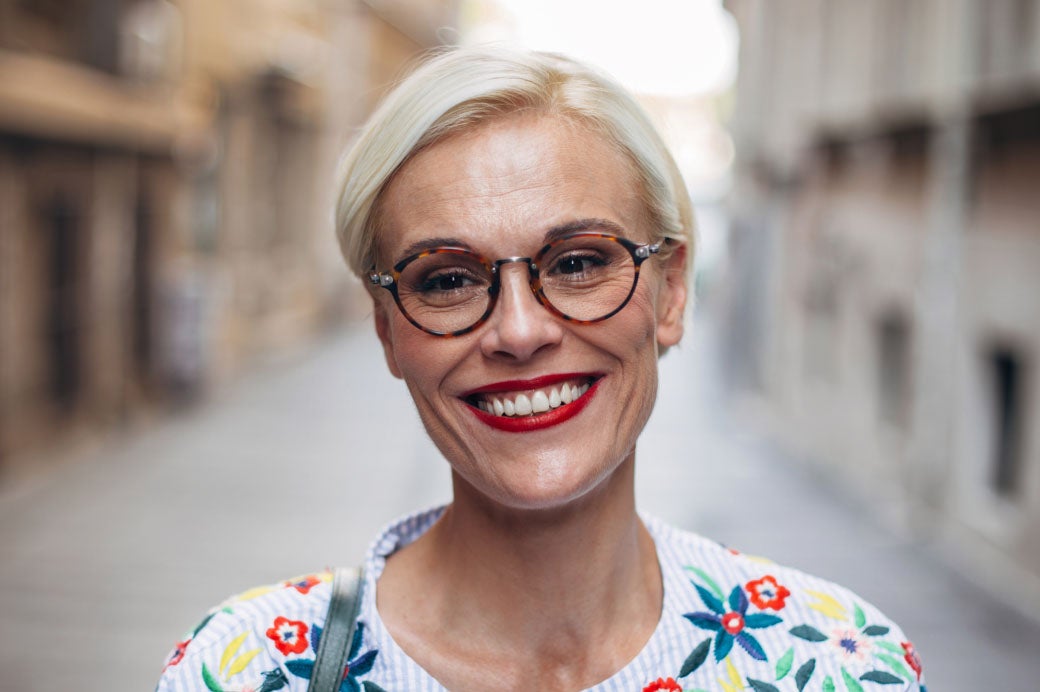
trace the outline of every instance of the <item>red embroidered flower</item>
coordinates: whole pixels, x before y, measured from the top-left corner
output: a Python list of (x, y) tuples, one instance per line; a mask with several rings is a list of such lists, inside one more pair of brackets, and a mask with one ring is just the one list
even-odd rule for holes
[(724, 630), (732, 635), (737, 635), (745, 628), (745, 620), (742, 614), (737, 612), (729, 612), (722, 616), (721, 620), (721, 624)]
[(276, 647), (282, 654), (287, 656), (291, 653), (300, 654), (309, 646), (306, 636), (309, 627), (304, 623), (299, 621), (292, 621), (284, 617), (278, 616), (271, 627), (266, 632), (266, 636), (274, 641)]
[(306, 594), (315, 586), (321, 583), (321, 580), (313, 575), (310, 575), (295, 581), (286, 581), (283, 586), (296, 588), (301, 594)]
[(192, 638), (190, 638), (176, 644), (167, 661), (163, 669), (164, 673), (167, 668), (177, 665), (184, 657), (188, 645)]
[(659, 678), (643, 688), (643, 692), (682, 692), (682, 687), (672, 678), (670, 677), (666, 679)]
[(779, 584), (772, 575), (766, 575), (760, 579), (751, 581), (746, 584), (746, 588), (750, 596), (750, 600), (760, 609), (771, 609), (778, 611), (784, 608), (786, 598), (792, 594), (787, 588)]
[(910, 642), (902, 642), (901, 645), (905, 652), (905, 659), (908, 664), (914, 671), (919, 681), (923, 670), (921, 661), (914, 645)]

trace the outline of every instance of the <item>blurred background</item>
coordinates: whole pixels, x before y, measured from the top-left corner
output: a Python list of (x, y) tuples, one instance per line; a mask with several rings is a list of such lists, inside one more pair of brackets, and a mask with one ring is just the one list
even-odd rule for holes
[(686, 344), (663, 358), (661, 399), (640, 448), (640, 506), (688, 529), (847, 584), (889, 612), (915, 639), (933, 690), (1031, 690), (1040, 678), (1040, 128), (1040, 0), (646, 0), (638, 4), (536, 0), (0, 0), (0, 690), (137, 690), (153, 686), (166, 651), (209, 607), (234, 591), (334, 564), (356, 563), (379, 527), (401, 513), (449, 499), (447, 472), (424, 434), (403, 386), (385, 373), (363, 290), (342, 265), (330, 227), (336, 159), (383, 93), (423, 51), (443, 45), (503, 41), (565, 52), (605, 67), (636, 93), (657, 120), (686, 175), (699, 220), (698, 302)]

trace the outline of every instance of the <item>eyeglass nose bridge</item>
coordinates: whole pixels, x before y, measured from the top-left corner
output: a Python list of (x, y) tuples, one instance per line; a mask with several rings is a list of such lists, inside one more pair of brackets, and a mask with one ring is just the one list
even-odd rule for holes
[(493, 295), (497, 296), (501, 288), (501, 276), (500, 269), (503, 265), (513, 263), (527, 263), (529, 275), (528, 279), (529, 285), (533, 293), (538, 297), (540, 302), (544, 302), (541, 293), (541, 286), (538, 271), (538, 266), (532, 257), (526, 257), (516, 256), (496, 260), (491, 263), (493, 278), (491, 289)]

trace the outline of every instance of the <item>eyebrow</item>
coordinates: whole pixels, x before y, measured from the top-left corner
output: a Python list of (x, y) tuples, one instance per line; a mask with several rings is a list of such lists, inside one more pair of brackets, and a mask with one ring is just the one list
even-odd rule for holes
[(606, 219), (596, 218), (589, 218), (572, 221), (552, 227), (546, 232), (544, 242), (551, 242), (569, 234), (577, 232), (595, 230), (603, 230), (622, 237), (626, 236), (626, 232), (624, 228), (612, 221)]
[[(545, 234), (542, 243), (548, 243), (576, 232), (595, 230), (602, 230), (623, 237), (627, 235), (623, 227), (610, 220), (598, 218), (587, 218), (567, 222), (550, 228)], [(451, 237), (436, 237), (416, 241), (405, 248), (394, 263), (398, 263), (404, 259), (428, 250), (447, 247), (459, 248), (475, 252), (474, 248), (468, 243), (457, 238)]]

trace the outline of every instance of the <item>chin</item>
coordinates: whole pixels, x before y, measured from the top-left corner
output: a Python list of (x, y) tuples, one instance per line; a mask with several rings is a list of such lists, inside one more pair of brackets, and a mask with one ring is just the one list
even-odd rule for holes
[(611, 485), (610, 480), (624, 464), (616, 464), (604, 469), (586, 469), (579, 471), (565, 461), (561, 460), (547, 464), (542, 462), (520, 477), (498, 476), (493, 483), (486, 483), (484, 479), (465, 479), (465, 489), (456, 487), (456, 495), (460, 490), (472, 492), (494, 505), (516, 511), (552, 511), (582, 504), (593, 497), (605, 492)]

